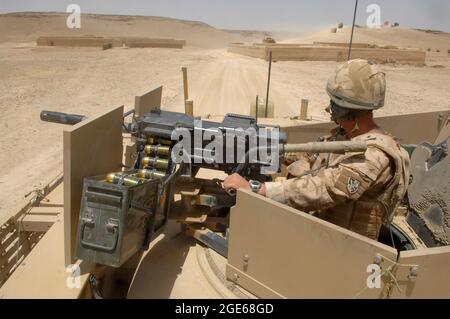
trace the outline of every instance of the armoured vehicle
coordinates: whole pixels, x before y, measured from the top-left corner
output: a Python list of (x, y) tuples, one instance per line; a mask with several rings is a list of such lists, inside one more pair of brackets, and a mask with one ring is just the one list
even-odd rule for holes
[[(392, 224), (386, 226), (377, 242), (248, 191), (224, 192), (220, 183), (227, 174), (238, 172), (249, 178), (263, 180), (283, 178), (285, 171), (282, 160), (284, 152), (344, 152), (363, 151), (366, 145), (347, 143), (313, 143), (333, 127), (333, 123), (309, 123), (294, 121), (279, 126), (271, 126), (277, 119), (262, 119), (230, 114), (223, 119), (202, 121), (184, 114), (160, 111), (161, 87), (139, 98), (134, 110), (124, 114), (123, 107), (114, 108), (93, 118), (49, 112), (40, 114), (43, 120), (73, 125), (64, 129), (64, 172), (40, 191), (12, 218), (4, 223), (0, 232), (2, 269), (0, 298), (330, 298), (450, 298), (448, 267), (450, 260), (449, 198), (448, 194), (449, 168), (448, 146), (450, 131), (450, 111), (378, 118), (380, 125), (398, 137), (411, 154), (412, 168), (409, 190)], [(210, 146), (221, 137), (232, 142), (221, 144), (224, 155), (233, 150), (233, 157), (224, 162), (217, 161), (218, 149)], [(203, 137), (200, 143), (177, 149), (180, 143), (197, 134)], [(180, 162), (176, 162), (171, 154), (178, 154)], [(414, 129), (419, 122), (423, 130)]]

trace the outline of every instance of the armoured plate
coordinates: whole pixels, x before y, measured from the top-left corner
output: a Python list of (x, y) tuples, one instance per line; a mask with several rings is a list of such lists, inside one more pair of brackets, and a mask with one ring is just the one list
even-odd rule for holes
[(415, 211), (408, 216), (409, 223), (429, 247), (450, 245), (450, 213), (448, 205), (450, 202), (450, 192), (449, 185), (445, 182), (450, 180), (450, 158), (448, 155), (448, 150), (450, 138), (449, 138), (441, 144), (436, 146), (426, 143), (417, 147), (412, 156), (411, 164), (412, 174), (412, 182), (408, 190), (408, 195), (410, 206)]

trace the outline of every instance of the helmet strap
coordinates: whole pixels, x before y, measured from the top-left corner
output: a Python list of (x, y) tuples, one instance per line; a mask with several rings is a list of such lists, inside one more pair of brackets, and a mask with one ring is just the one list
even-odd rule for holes
[(360, 129), (359, 120), (359, 116), (355, 116), (355, 125), (353, 129), (350, 134), (351, 134), (358, 132)]
[[(350, 132), (347, 132), (341, 125), (340, 127), (344, 134), (347, 138), (351, 138), (349, 137), (352, 136), (356, 133), (360, 131), (359, 114), (352, 113), (352, 120), (355, 121), (355, 124), (353, 128)], [(350, 119), (350, 118), (351, 117), (347, 118)]]
[(330, 105), (327, 109), (327, 110), (331, 115), (332, 120), (338, 123), (339, 120), (350, 120), (355, 122), (355, 124), (353, 128), (350, 132), (346, 132), (342, 126), (340, 126), (342, 132), (343, 131), (347, 137), (349, 135), (353, 135), (356, 133), (360, 131), (360, 123), (359, 121), (361, 112), (357, 110), (352, 110), (344, 108), (340, 106), (332, 101), (330, 101)]

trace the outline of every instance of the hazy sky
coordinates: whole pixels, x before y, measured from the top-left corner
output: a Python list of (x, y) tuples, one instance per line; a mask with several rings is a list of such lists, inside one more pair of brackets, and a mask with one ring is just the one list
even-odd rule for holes
[[(0, 0), (0, 13), (23, 11), (55, 11), (64, 12), (68, 4), (74, 3), (80, 5), (82, 12), (89, 13), (122, 14), (160, 16), (202, 21), (219, 28), (263, 30), (276, 31), (300, 31), (311, 28), (320, 28), (341, 21), (349, 25), (352, 20), (354, 0), (252, 0)], [(374, 3), (381, 6), (381, 21), (399, 22), (403, 26), (450, 31), (450, 0), (360, 0), (358, 19), (357, 23), (363, 25), (367, 18), (366, 8), (370, 4)]]

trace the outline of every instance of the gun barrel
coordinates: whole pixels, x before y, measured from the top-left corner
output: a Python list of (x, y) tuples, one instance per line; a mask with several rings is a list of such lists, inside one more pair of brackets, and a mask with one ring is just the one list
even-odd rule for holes
[(60, 112), (46, 111), (42, 111), (40, 115), (40, 119), (43, 121), (54, 123), (70, 125), (74, 125), (86, 119), (86, 117), (82, 115), (70, 114)]
[(281, 147), (282, 153), (299, 153), (303, 152), (310, 153), (335, 153), (339, 154), (355, 152), (365, 152), (367, 149), (367, 144), (363, 142), (347, 141), (340, 141), (338, 142), (313, 142), (302, 144), (286, 144)]

